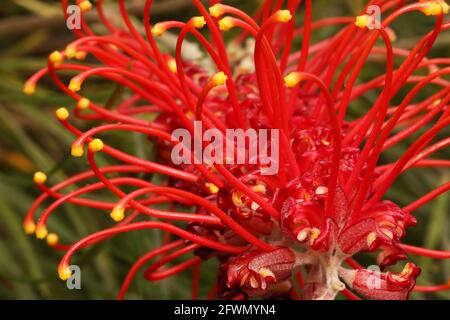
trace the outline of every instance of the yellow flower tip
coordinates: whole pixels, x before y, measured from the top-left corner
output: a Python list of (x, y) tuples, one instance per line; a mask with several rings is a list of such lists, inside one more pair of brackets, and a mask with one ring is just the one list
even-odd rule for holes
[(80, 61), (86, 60), (85, 59), (87, 55), (87, 52), (83, 51), (78, 51), (75, 56), (76, 59)]
[(310, 238), (312, 244), (319, 236), (321, 232), (320, 229), (314, 227), (314, 228), (311, 229)]
[(395, 31), (390, 28), (388, 28), (387, 27), (386, 32), (391, 42), (395, 42), (397, 39), (397, 35)]
[(193, 112), (190, 110), (186, 112), (186, 117), (191, 120), (195, 119), (195, 116), (194, 112)]
[(206, 186), (209, 190), (211, 194), (217, 194), (219, 190), (219, 189), (215, 184), (211, 183), (207, 183), (205, 184)]
[(52, 64), (56, 66), (60, 64), (63, 60), (64, 58), (61, 52), (57, 51), (53, 51), (49, 56), (49, 60)]
[(76, 47), (72, 45), (68, 45), (65, 50), (65, 55), (68, 59), (72, 59), (76, 57), (77, 53)]
[(218, 25), (219, 23), (219, 29), (223, 31), (228, 31), (235, 26), (234, 19), (230, 17), (225, 17), (220, 20), (219, 19)]
[(82, 109), (86, 109), (88, 108), (90, 104), (90, 100), (86, 98), (82, 98), (78, 101), (77, 106), (77, 108)]
[(93, 7), (91, 2), (87, 0), (83, 1), (79, 4), (79, 6), (82, 12), (87, 12), (91, 10), (92, 8)]
[(23, 92), (25, 95), (30, 96), (34, 94), (36, 90), (36, 88), (35, 84), (27, 83), (25, 83), (23, 88)]
[(58, 119), (62, 121), (67, 120), (69, 117), (69, 112), (66, 108), (62, 107), (63, 108), (58, 108), (55, 113), (55, 114), (57, 118)]
[(158, 23), (157, 23), (152, 27), (151, 31), (152, 35), (160, 37), (158, 36), (161, 36), (166, 30), (166, 29), (162, 24)]
[(119, 206), (118, 206), (114, 208), (113, 209), (110, 214), (110, 216), (115, 222), (119, 222), (123, 220), (125, 217), (125, 210), (123, 207)]
[(71, 151), (71, 155), (75, 157), (82, 157), (84, 153), (84, 149), (82, 145), (72, 145)]
[(284, 80), (286, 87), (291, 88), (295, 87), (296, 85), (302, 81), (302, 78), (299, 72), (293, 72), (284, 77)]
[(225, 13), (225, 11), (223, 7), (223, 5), (218, 3), (219, 4), (212, 5), (214, 6), (209, 7), (209, 12), (211, 16), (217, 18), (221, 16)]
[(73, 78), (70, 82), (69, 86), (69, 90), (73, 92), (77, 92), (81, 90), (81, 86), (82, 82), (79, 80), (75, 78)]
[(36, 184), (44, 184), (46, 182), (47, 178), (46, 174), (40, 171), (34, 173), (33, 180)]
[(30, 220), (28, 220), (24, 222), (23, 226), (25, 233), (29, 235), (34, 234), (36, 230), (36, 226), (34, 222)]
[(50, 235), (49, 233), (46, 240), (48, 245), (51, 246), (56, 246), (54, 245), (58, 244), (59, 240), (59, 236), (58, 235), (54, 233), (50, 233)]
[(103, 141), (99, 139), (95, 139), (91, 141), (88, 146), (89, 150), (94, 153), (102, 150), (104, 146)]
[(60, 265), (58, 268), (58, 274), (60, 279), (64, 281), (68, 280), (71, 277), (72, 273), (68, 265)]
[(370, 247), (377, 238), (377, 236), (376, 232), (372, 232), (368, 234), (367, 239), (367, 245)]
[(219, 72), (212, 76), (211, 81), (214, 86), (218, 86), (223, 85), (227, 82), (226, 81), (228, 78), (225, 74), (224, 72)]
[(424, 2), (425, 5), (421, 10), (425, 15), (430, 16), (435, 16), (448, 13), (450, 8), (448, 4), (443, 0), (440, 0), (436, 1), (432, 1)]
[(45, 239), (47, 237), (48, 233), (48, 231), (46, 227), (41, 225), (38, 225), (35, 230), (36, 238), (41, 239)]
[(285, 23), (290, 21), (292, 19), (292, 15), (290, 11), (288, 10), (280, 10), (275, 13), (276, 15), (276, 20), (279, 22)]
[(368, 15), (364, 14), (364, 15), (357, 16), (354, 23), (357, 27), (362, 28), (366, 28), (368, 27), (370, 23), (372, 18)]
[(199, 29), (203, 28), (206, 23), (206, 21), (204, 17), (202, 16), (198, 16), (196, 17), (191, 18), (192, 24), (195, 28)]
[(175, 59), (170, 59), (168, 62), (168, 67), (172, 73), (177, 73), (177, 65)]

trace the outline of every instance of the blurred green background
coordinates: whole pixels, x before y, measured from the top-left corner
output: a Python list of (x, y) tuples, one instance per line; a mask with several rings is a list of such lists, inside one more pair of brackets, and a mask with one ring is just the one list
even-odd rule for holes
[[(137, 232), (119, 236), (77, 254), (73, 261), (82, 267), (82, 290), (68, 290), (64, 282), (58, 281), (56, 269), (61, 253), (53, 251), (43, 242), (24, 234), (21, 221), (33, 200), (39, 193), (32, 182), (32, 173), (38, 169), (49, 173), (50, 183), (58, 182), (67, 175), (87, 168), (86, 162), (69, 157), (69, 149), (73, 138), (58, 124), (53, 115), (55, 108), (61, 106), (73, 107), (73, 103), (56, 89), (48, 78), (41, 82), (35, 95), (28, 97), (21, 93), (24, 79), (46, 64), (48, 53), (56, 49), (62, 49), (73, 37), (66, 28), (60, 12), (60, 1), (26, 0), (3, 0), (0, 9), (0, 237), (0, 299), (114, 299), (128, 269), (137, 258), (161, 242), (158, 232)], [(430, 248), (450, 250), (449, 203), (448, 195), (444, 195), (416, 212), (419, 226), (408, 230), (405, 242)], [(87, 234), (113, 224), (106, 215), (93, 210), (67, 205), (58, 209), (57, 218), (50, 219), (49, 230), (57, 230), (64, 243), (72, 242)], [(419, 169), (403, 175), (387, 195), (401, 205), (407, 204), (449, 179), (449, 172), (432, 169)], [(127, 298), (154, 299), (189, 298), (191, 273), (186, 272), (180, 275), (154, 284), (143, 281), (140, 273), (131, 286)], [(433, 20), (412, 14), (394, 23), (394, 29), (399, 37), (396, 46), (410, 48), (433, 27)], [(188, 0), (156, 0), (152, 15), (154, 21), (173, 19), (187, 20), (191, 16), (197, 14)], [(364, 0), (314, 0), (314, 17), (355, 15), (363, 6)], [(422, 267), (423, 271), (418, 284), (438, 284), (450, 279), (450, 261), (435, 261), (412, 256), (411, 259)], [(113, 136), (116, 145), (140, 156), (151, 157), (151, 144), (140, 136)], [(86, 95), (105, 104), (118, 90), (112, 83), (99, 82), (86, 89)], [(203, 298), (215, 277), (216, 262), (209, 262), (202, 268), (201, 293)], [(450, 32), (441, 35), (432, 52), (433, 56), (450, 57)], [(127, 4), (136, 18), (137, 24), (142, 11), (143, 0), (128, 0)], [(414, 299), (450, 299), (449, 291), (433, 294), (412, 294)], [(393, 161), (406, 149), (407, 143), (389, 150), (383, 161)], [(380, 70), (379, 64), (370, 64), (364, 69), (363, 78), (370, 78)], [(258, 1), (232, 1), (250, 12), (255, 10)], [(334, 28), (327, 28), (314, 34), (315, 39), (334, 33)], [(364, 106), (370, 105), (376, 96), (369, 95), (357, 102)], [(94, 16), (90, 21), (95, 30), (102, 30)], [(449, 159), (449, 151), (443, 151), (440, 156)], [(90, 128), (88, 123), (80, 123), (82, 129)], [(449, 136), (449, 129), (442, 131), (441, 136)], [(115, 8), (116, 1), (105, 1)], [(369, 264), (372, 258), (362, 257)], [(428, 94), (424, 90), (422, 98)]]

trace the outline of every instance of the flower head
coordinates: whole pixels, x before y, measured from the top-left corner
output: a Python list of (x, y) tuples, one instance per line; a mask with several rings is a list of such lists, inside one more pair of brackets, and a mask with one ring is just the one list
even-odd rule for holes
[[(356, 293), (371, 299), (407, 299), (421, 270), (409, 261), (399, 274), (384, 269), (413, 253), (434, 258), (450, 258), (450, 252), (430, 250), (407, 245), (402, 242), (408, 227), (416, 225), (414, 211), (450, 188), (446, 183), (403, 208), (395, 199), (390, 199), (385, 195), (400, 174), (417, 167), (449, 168), (449, 160), (428, 157), (450, 144), (449, 138), (433, 141), (441, 130), (450, 124), (448, 77), (448, 60), (425, 58), (438, 35), (450, 27), (441, 16), (449, 11), (445, 1), (421, 1), (398, 6), (398, 1), (370, 1), (381, 9), (385, 17), (377, 30), (366, 29), (373, 19), (364, 11), (355, 18), (333, 18), (311, 22), (312, 0), (304, 0), (304, 25), (298, 26), (295, 15), (302, 10), (301, 0), (292, 2), (287, 10), (273, 10), (266, 0), (255, 18), (232, 6), (217, 3), (208, 10), (197, 0), (192, 1), (201, 14), (184, 22), (169, 21), (150, 24), (151, 0), (145, 1), (144, 12), (145, 37), (138, 32), (127, 15), (124, 0), (118, 2), (126, 28), (120, 28), (99, 14), (110, 34), (97, 36), (86, 24), (64, 51), (50, 54), (48, 66), (27, 80), (24, 92), (32, 95), (39, 79), (47, 73), (74, 102), (73, 112), (66, 108), (56, 109), (57, 120), (75, 136), (71, 152), (74, 157), (86, 156), (90, 169), (48, 188), (45, 173), (36, 173), (34, 180), (43, 193), (29, 211), (23, 227), (56, 249), (67, 250), (58, 269), (61, 279), (70, 278), (69, 262), (76, 251), (120, 233), (158, 228), (169, 234), (164, 245), (148, 252), (132, 267), (118, 296), (122, 299), (138, 269), (157, 256), (162, 257), (146, 269), (145, 279), (156, 281), (191, 268), (196, 272), (204, 260), (219, 260), (217, 290), (224, 298), (273, 297), (316, 299), (334, 299), (340, 292), (353, 299)], [(266, 138), (276, 140), (274, 145), (266, 146), (267, 155), (279, 150), (277, 175), (264, 174), (269, 165), (265, 156), (244, 157), (242, 162), (197, 162), (194, 150), (181, 149), (193, 163), (175, 162), (171, 156), (174, 144), (171, 134), (174, 130), (185, 129), (192, 135), (185, 143), (195, 143), (198, 123), (202, 132), (213, 128), (218, 141), (227, 140), (227, 130), (274, 129)], [(65, 202), (93, 208), (111, 215), (111, 227), (87, 236), (70, 245), (61, 244), (58, 234), (47, 231), (47, 219)], [(411, 50), (392, 48), (392, 25), (397, 18), (417, 10), (435, 20), (435, 27)], [(108, 131), (132, 132), (145, 135), (155, 141), (157, 162), (136, 157), (114, 147), (114, 142), (96, 137)], [(95, 75), (121, 85), (132, 93), (111, 109), (82, 95), (83, 83)], [(368, 81), (357, 81), (364, 64), (380, 53), (385, 57), (378, 76)], [(194, 36), (213, 63), (202, 57), (183, 54), (188, 34)], [(167, 32), (179, 32), (173, 53), (160, 51), (156, 37)], [(411, 136), (416, 138), (392, 164), (381, 161), (391, 147), (406, 141)], [(375, 253), (379, 271), (367, 270), (353, 259), (360, 252)], [(326, 25), (341, 26), (341, 31), (315, 43), (311, 43), (311, 32)], [(355, 115), (352, 111), (357, 99), (370, 93), (377, 96), (370, 106)], [(113, 203), (83, 196), (104, 189), (111, 191), (119, 199)], [(78, 118), (96, 121), (89, 130), (83, 132), (68, 121), (71, 113)], [(97, 153), (105, 153), (121, 164), (100, 167), (94, 158)], [(433, 84), (439, 87), (435, 94), (417, 103), (415, 98), (422, 89)], [(231, 47), (225, 46), (222, 33), (233, 28), (241, 30)], [(159, 185), (140, 178), (138, 173), (159, 173), (163, 178)], [(56, 200), (36, 220), (34, 214), (47, 197)], [(58, 76), (60, 70), (78, 71), (67, 85)], [(231, 149), (249, 155), (250, 143), (239, 144), (233, 140)], [(97, 60), (97, 64), (64, 61), (87, 55)], [(88, 0), (80, 3), (83, 13), (95, 7)], [(172, 267), (167, 266), (190, 252), (193, 256)], [(177, 211), (177, 203), (192, 208), (194, 213)], [(197, 30), (206, 26), (210, 29), (209, 39)], [(294, 278), (299, 280), (301, 292), (295, 292)], [(86, 185), (63, 193), (63, 189), (80, 184)], [(295, 47), (294, 37), (302, 38), (300, 49)], [(404, 94), (400, 90), (410, 83), (414, 86)], [(102, 12), (103, 1), (98, 0), (95, 6)], [(97, 178), (96, 183), (86, 183), (91, 178)], [(244, 44), (247, 37), (250, 50)]]

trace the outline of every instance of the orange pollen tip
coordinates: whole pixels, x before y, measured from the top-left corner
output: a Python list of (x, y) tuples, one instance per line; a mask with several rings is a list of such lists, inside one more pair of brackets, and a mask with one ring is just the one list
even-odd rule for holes
[(225, 17), (220, 20), (219, 19), (218, 25), (219, 23), (219, 29), (223, 31), (228, 31), (235, 26), (234, 19), (230, 17)]
[(225, 12), (224, 8), (222, 4), (216, 4), (210, 7), (209, 8), (209, 12), (211, 16), (217, 18), (223, 15)]
[(48, 231), (46, 227), (42, 225), (38, 225), (35, 230), (36, 238), (41, 239), (45, 239), (47, 236), (48, 235)]
[(58, 267), (58, 274), (60, 279), (64, 281), (68, 280), (71, 277), (72, 273), (67, 265), (62, 265)]
[(199, 16), (191, 18), (191, 22), (194, 27), (198, 29), (199, 29), (203, 28), (206, 23), (206, 21), (204, 17), (202, 16)]
[(35, 233), (36, 227), (36, 226), (34, 222), (30, 220), (24, 222), (23, 227), (26, 234), (30, 235)]
[(69, 112), (66, 108), (62, 107), (63, 108), (58, 108), (55, 112), (56, 118), (62, 121), (67, 120), (69, 117)]
[(82, 98), (78, 101), (77, 106), (77, 108), (82, 109), (86, 109), (88, 108), (90, 104), (90, 100), (86, 98)]
[(280, 10), (275, 13), (276, 17), (276, 20), (279, 22), (285, 23), (290, 21), (292, 19), (292, 15), (290, 11), (288, 10)]
[(297, 72), (293, 72), (284, 77), (284, 80), (286, 87), (291, 88), (292, 88), (299, 84), (302, 80), (301, 74)]
[(90, 151), (95, 153), (96, 152), (101, 151), (103, 149), (104, 145), (102, 141), (103, 140), (98, 139), (94, 139), (89, 143), (88, 147)]
[(58, 235), (54, 233), (50, 233), (50, 235), (49, 233), (46, 240), (48, 245), (51, 246), (55, 246), (59, 241), (59, 237)]
[(124, 211), (125, 212), (124, 208), (122, 206), (118, 206), (114, 208), (113, 209), (110, 214), (110, 216), (114, 221), (118, 222), (122, 221), (125, 217)]
[(40, 184), (44, 184), (46, 182), (47, 178), (46, 174), (40, 171), (36, 172), (35, 171), (33, 178), (34, 182), (39, 185)]
[(84, 1), (82, 1), (79, 5), (80, 8), (82, 12), (87, 12), (91, 10), (93, 6), (92, 5), (90, 1), (86, 0)]
[(211, 82), (213, 86), (218, 86), (223, 85), (227, 82), (226, 81), (228, 78), (225, 74), (224, 72), (219, 72), (212, 76), (211, 81)]
[(75, 157), (82, 157), (84, 153), (84, 149), (82, 145), (72, 145), (71, 151), (71, 155)]

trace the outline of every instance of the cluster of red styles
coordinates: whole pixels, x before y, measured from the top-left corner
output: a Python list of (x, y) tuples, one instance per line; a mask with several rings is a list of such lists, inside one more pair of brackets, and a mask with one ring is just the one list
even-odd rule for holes
[[(71, 277), (70, 265), (72, 257), (77, 251), (123, 233), (139, 230), (158, 229), (163, 231), (163, 245), (149, 250), (132, 266), (123, 283), (118, 299), (123, 299), (135, 275), (145, 266), (145, 280), (156, 281), (187, 271), (192, 272), (192, 299), (198, 298), (202, 264), (211, 258), (219, 261), (216, 279), (207, 298), (242, 299), (254, 298), (335, 299), (339, 293), (350, 299), (407, 299), (411, 291), (429, 292), (450, 290), (450, 283), (422, 286), (415, 285), (421, 269), (412, 262), (402, 262), (410, 254), (437, 259), (450, 259), (450, 252), (423, 248), (401, 243), (407, 228), (416, 224), (414, 211), (450, 189), (449, 181), (403, 207), (383, 197), (402, 172), (417, 168), (449, 168), (450, 160), (433, 158), (432, 154), (450, 145), (450, 137), (438, 139), (438, 134), (450, 124), (450, 86), (445, 77), (450, 74), (450, 58), (426, 58), (441, 32), (450, 28), (443, 20), (450, 7), (442, 0), (412, 2), (401, 0), (371, 0), (357, 17), (324, 17), (312, 22), (313, 0), (264, 0), (253, 17), (235, 7), (212, 0), (208, 9), (198, 0), (192, 2), (200, 14), (184, 21), (153, 22), (150, 18), (152, 0), (143, 1), (143, 28), (138, 28), (127, 13), (125, 0), (118, 0), (118, 11), (123, 20), (114, 22), (106, 17), (102, 1), (79, 1), (82, 28), (73, 30), (77, 38), (64, 49), (50, 54), (47, 67), (30, 77), (24, 88), (25, 94), (33, 94), (40, 79), (47, 74), (63, 92), (74, 100), (74, 109), (59, 108), (56, 112), (57, 120), (74, 136), (72, 155), (80, 158), (86, 153), (89, 169), (50, 187), (46, 185), (46, 175), (39, 171), (33, 178), (42, 192), (30, 209), (24, 221), (25, 231), (47, 241), (51, 247), (65, 252), (58, 267), (59, 278), (66, 280)], [(279, 129), (279, 172), (275, 175), (261, 175), (262, 164), (172, 164), (170, 151), (174, 144), (170, 133), (182, 127), (193, 133), (193, 122), (201, 120), (204, 130), (213, 128), (224, 134), (226, 129)], [(72, 244), (62, 244), (57, 234), (47, 231), (47, 220), (66, 202), (108, 213), (115, 223)], [(392, 47), (396, 36), (390, 26), (400, 17), (418, 13), (432, 20), (435, 26), (409, 50)], [(143, 134), (154, 141), (156, 162), (121, 151), (95, 137), (109, 131), (124, 131)], [(111, 109), (79, 94), (82, 84), (90, 77), (102, 77), (125, 88), (131, 93)], [(108, 32), (99, 36), (87, 25), (84, 14), (95, 9)], [(362, 80), (359, 74), (368, 61), (379, 63), (381, 74), (370, 80)], [(392, 163), (379, 164), (385, 152), (403, 142), (407, 149)], [(360, 252), (373, 253), (379, 269), (361, 266), (353, 257)], [(371, 92), (377, 97), (367, 110), (353, 111), (350, 105)], [(200, 44), (204, 56), (195, 58), (186, 54), (188, 35)], [(313, 44), (311, 37), (314, 31), (331, 26), (335, 33)], [(70, 123), (69, 115), (88, 121), (93, 129), (83, 132)], [(162, 51), (158, 45), (169, 34), (176, 35), (173, 50)], [(114, 165), (99, 166), (94, 159), (98, 151), (114, 159)], [(118, 200), (112, 202), (96, 199), (95, 191), (110, 190)], [(370, 5), (380, 9), (381, 19), (375, 29), (376, 17), (366, 13)], [(416, 96), (430, 85), (438, 90), (418, 102)], [(162, 182), (155, 184), (143, 178), (143, 173), (160, 174)], [(67, 85), (60, 77), (61, 72), (77, 73)], [(236, 36), (226, 45), (223, 36), (231, 28)], [(36, 213), (49, 198), (54, 200), (37, 218)], [(67, 18), (69, 1), (61, 0)], [(399, 272), (389, 271), (397, 263)]]

